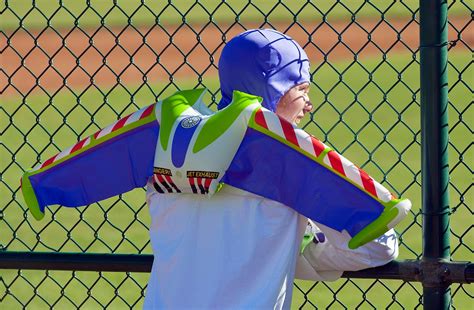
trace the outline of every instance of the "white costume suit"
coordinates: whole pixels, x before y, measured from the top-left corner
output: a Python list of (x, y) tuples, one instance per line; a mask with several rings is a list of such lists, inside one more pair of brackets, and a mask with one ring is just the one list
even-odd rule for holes
[(343, 270), (355, 270), (382, 265), (394, 259), (398, 252), (397, 238), (392, 230), (376, 240), (354, 250), (348, 249), (347, 244), (350, 237), (329, 228), (320, 226), (329, 241), (317, 244), (311, 243), (305, 250), (304, 256), (299, 254), (301, 241), (307, 224), (307, 219), (284, 205), (226, 185), (210, 199), (205, 196), (175, 194), (159, 195), (150, 186), (147, 195), (152, 221), (150, 235), (155, 258), (147, 290), (144, 308), (183, 309), (290, 309), (295, 265), (298, 258), (297, 277), (312, 280), (334, 280), (340, 277)]

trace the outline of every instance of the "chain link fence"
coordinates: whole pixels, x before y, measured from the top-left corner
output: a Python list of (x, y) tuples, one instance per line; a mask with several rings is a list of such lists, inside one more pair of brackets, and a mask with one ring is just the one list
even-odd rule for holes
[[(420, 82), (418, 2), (414, 1), (196, 1), (48, 1), (4, 0), (0, 5), (1, 18), (0, 45), (1, 56), (0, 81), (1, 100), (0, 113), (0, 251), (151, 254), (147, 228), (150, 221), (142, 188), (84, 208), (74, 209), (50, 207), (42, 221), (36, 222), (26, 208), (19, 187), (19, 179), (24, 171), (116, 120), (179, 89), (205, 87), (209, 90), (207, 98), (214, 107), (219, 98), (217, 63), (221, 49), (229, 39), (243, 30), (253, 28), (273, 28), (289, 34), (303, 46), (311, 60), (313, 113), (304, 120), (302, 127), (361, 166), (395, 194), (409, 198), (415, 203), (411, 213), (397, 228), (401, 244), (400, 259), (421, 259), (421, 211)], [(472, 4), (468, 1), (449, 1), (449, 130), (451, 230), (451, 254), (453, 260), (472, 261), (472, 160), (473, 156), (472, 137)], [(141, 308), (148, 278), (148, 273), (35, 270), (0, 270), (0, 300), (3, 309), (34, 308)], [(332, 283), (296, 281), (293, 308), (404, 309), (422, 308), (422, 288), (420, 283), (405, 281), (347, 278)], [(453, 309), (467, 309), (473, 302), (472, 288), (465, 284), (452, 284), (451, 289)]]

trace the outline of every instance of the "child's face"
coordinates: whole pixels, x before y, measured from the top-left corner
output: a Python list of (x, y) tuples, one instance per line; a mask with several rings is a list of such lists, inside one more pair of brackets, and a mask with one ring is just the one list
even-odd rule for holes
[(276, 114), (286, 120), (292, 123), (297, 124), (301, 121), (305, 114), (311, 111), (313, 107), (310, 101), (308, 96), (310, 84), (307, 82), (294, 86), (283, 95), (277, 105)]

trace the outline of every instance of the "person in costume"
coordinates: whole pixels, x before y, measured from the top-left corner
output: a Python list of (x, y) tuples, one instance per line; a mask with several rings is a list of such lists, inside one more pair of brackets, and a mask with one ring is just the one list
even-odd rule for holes
[[(286, 309), (290, 308), (296, 262), (298, 278), (313, 280), (334, 280), (340, 277), (345, 270), (357, 270), (382, 265), (396, 258), (398, 254), (397, 237), (392, 229), (377, 239), (355, 250), (348, 249), (350, 237), (346, 231), (342, 233), (321, 224), (309, 223), (306, 217), (278, 202), (252, 193), (252, 189), (243, 190), (232, 186), (233, 182), (229, 180), (213, 198), (178, 195), (160, 195), (149, 183), (147, 198), (152, 219), (150, 233), (155, 255), (155, 259), (146, 297), (145, 308), (175, 307), (232, 308), (259, 308)], [(310, 79), (308, 59), (303, 49), (291, 38), (274, 30), (249, 30), (235, 37), (226, 44), (219, 61), (219, 74), (222, 97), (217, 107), (221, 111), (226, 110), (235, 98), (235, 90), (262, 97), (261, 105), (291, 123), (298, 123), (304, 115), (312, 110), (312, 105), (308, 97)], [(284, 165), (283, 158), (271, 154), (273, 149), (260, 149), (264, 166)], [(318, 187), (317, 183), (309, 183), (290, 189), (303, 196), (307, 194), (309, 187)], [(274, 179), (261, 180), (265, 187), (286, 186)], [(306, 227), (305, 247), (301, 255), (301, 246)], [(251, 186), (251, 180), (244, 180)], [(216, 152), (215, 157), (223, 156)]]
[(345, 270), (356, 270), (385, 264), (397, 256), (398, 246), (392, 227), (405, 217), (412, 203), (405, 199), (398, 199), (359, 168), (320, 141), (294, 125), (313, 108), (308, 96), (310, 78), (308, 58), (302, 48), (291, 38), (274, 30), (249, 30), (235, 37), (224, 47), (219, 63), (222, 98), (214, 114), (202, 100), (204, 90), (182, 91), (119, 120), (40, 164), (22, 177), (22, 189), (26, 202), (35, 218), (42, 219), (46, 206), (56, 204), (72, 207), (82, 206), (146, 185), (146, 197), (151, 216), (150, 235), (154, 256), (154, 260), (143, 308), (263, 308), (290, 309), (294, 276), (315, 280), (334, 280)]

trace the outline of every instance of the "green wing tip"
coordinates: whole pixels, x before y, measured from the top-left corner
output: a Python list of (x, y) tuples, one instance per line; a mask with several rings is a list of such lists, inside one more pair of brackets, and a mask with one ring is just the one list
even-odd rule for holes
[(27, 172), (22, 176), (21, 181), (21, 188), (24, 199), (31, 213), (36, 220), (41, 220), (44, 216), (45, 214), (40, 209), (38, 201), (30, 181), (29, 178), (30, 174)]
[(380, 217), (378, 219), (367, 226), (349, 241), (348, 246), (351, 249), (355, 249), (370, 242), (371, 241), (379, 237), (390, 229), (386, 226), (386, 221), (377, 221)]
[(412, 205), (410, 200), (406, 199), (402, 199), (400, 200), (394, 200), (390, 207), (386, 207), (380, 216), (374, 221), (367, 226), (349, 241), (348, 247), (351, 249), (355, 249), (377, 238), (399, 223), (408, 213)]
[(353, 238), (349, 241), (348, 245), (349, 249), (354, 250), (361, 246), (360, 242), (359, 242)]
[(41, 212), (39, 208), (36, 208), (29, 206), (29, 209), (35, 219), (38, 220), (38, 221), (43, 219), (45, 214), (42, 212)]
[(349, 242), (348, 247), (351, 249), (355, 249), (377, 238), (382, 235), (395, 225), (393, 225), (394, 220), (398, 219), (400, 214), (399, 209), (400, 202), (395, 205), (396, 206), (386, 208), (379, 217), (368, 225), (352, 238)]

